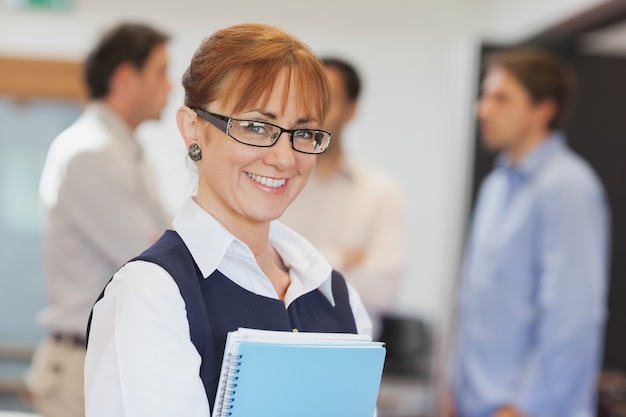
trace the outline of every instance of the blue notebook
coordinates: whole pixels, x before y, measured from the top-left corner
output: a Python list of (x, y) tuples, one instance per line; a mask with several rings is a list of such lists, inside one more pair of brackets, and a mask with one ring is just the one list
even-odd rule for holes
[(379, 342), (374, 342), (360, 335), (279, 332), (245, 329), (240, 329), (228, 335), (213, 417), (370, 417), (374, 415), (385, 357), (385, 346)]

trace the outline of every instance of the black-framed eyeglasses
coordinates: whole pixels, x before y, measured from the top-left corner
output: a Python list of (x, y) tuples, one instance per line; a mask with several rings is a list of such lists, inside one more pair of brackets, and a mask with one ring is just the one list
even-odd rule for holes
[(330, 143), (331, 133), (322, 130), (308, 129), (299, 129), (289, 130), (270, 123), (252, 120), (236, 119), (194, 108), (193, 110), (200, 116), (229, 136), (242, 144), (259, 147), (270, 147), (276, 144), (282, 133), (289, 133), (291, 145), (294, 150), (302, 153), (311, 154), (321, 154), (327, 149)]

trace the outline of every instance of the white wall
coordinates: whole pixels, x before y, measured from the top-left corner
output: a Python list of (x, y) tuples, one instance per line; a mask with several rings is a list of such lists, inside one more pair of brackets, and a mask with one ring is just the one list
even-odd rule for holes
[[(470, 156), (471, 104), (475, 75), (472, 71), (479, 32), (506, 38), (519, 37), (529, 28), (597, 2), (590, 0), (553, 0), (549, 2), (536, 0), (388, 0), (382, 3), (357, 0), (319, 0), (315, 2), (268, 0), (260, 4), (251, 0), (213, 2), (193, 0), (181, 0), (166, 3), (153, 0), (75, 0), (75, 7), (67, 12), (26, 12), (8, 8), (6, 0), (0, 7), (0, 54), (70, 58), (81, 59), (104, 28), (121, 19), (136, 18), (156, 24), (172, 34), (170, 72), (176, 85), (200, 39), (217, 29), (231, 24), (252, 21), (275, 24), (297, 35), (319, 53), (343, 55), (355, 63), (363, 75), (365, 88), (360, 111), (347, 136), (348, 149), (357, 157), (380, 166), (396, 177), (407, 193), (410, 212), (410, 260), (396, 302), (396, 311), (437, 321), (444, 315), (457, 266), (465, 216)], [(162, 121), (147, 124), (140, 129), (140, 136), (147, 147), (149, 156), (157, 166), (167, 204), (174, 210), (189, 191), (191, 178), (185, 163), (184, 149), (174, 123), (174, 111), (182, 101), (181, 88), (176, 87)]]
[(548, 28), (555, 22), (560, 22), (569, 17), (609, 1), (603, 0), (506, 0), (482, 0), (484, 11), (478, 23), (482, 29), (482, 33), (485, 38), (497, 40), (501, 42), (515, 42)]

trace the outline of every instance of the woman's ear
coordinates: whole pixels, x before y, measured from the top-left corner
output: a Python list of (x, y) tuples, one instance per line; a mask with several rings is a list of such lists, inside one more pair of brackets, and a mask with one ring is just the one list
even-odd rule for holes
[(199, 143), (200, 134), (197, 114), (193, 110), (186, 106), (183, 106), (178, 109), (176, 116), (176, 120), (178, 127), (186, 147), (188, 150), (192, 143)]

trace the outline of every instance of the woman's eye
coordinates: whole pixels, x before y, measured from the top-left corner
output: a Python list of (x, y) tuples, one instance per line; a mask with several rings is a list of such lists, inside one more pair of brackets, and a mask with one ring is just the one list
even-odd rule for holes
[(299, 130), (294, 132), (294, 137), (300, 139), (311, 139), (313, 136), (313, 132), (309, 130)]
[(247, 130), (252, 133), (259, 134), (263, 134), (267, 133), (265, 124), (259, 123), (251, 123), (247, 126)]
[(267, 128), (266, 124), (260, 122), (250, 121), (238, 121), (237, 127), (236, 131), (240, 132), (241, 134), (260, 135), (267, 135)]

